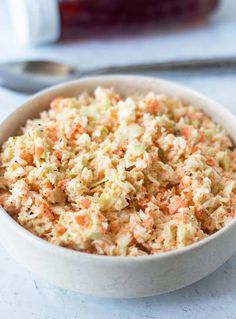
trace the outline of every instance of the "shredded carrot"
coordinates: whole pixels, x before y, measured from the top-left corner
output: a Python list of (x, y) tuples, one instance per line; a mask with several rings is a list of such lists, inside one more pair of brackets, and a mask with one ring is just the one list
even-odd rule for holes
[(160, 107), (159, 108), (159, 103), (158, 101), (154, 99), (149, 99), (151, 100), (146, 101), (146, 105), (148, 110), (151, 114), (154, 114), (158, 112)]
[(197, 143), (199, 143), (204, 142), (205, 138), (204, 133), (202, 133), (201, 131), (200, 136), (197, 141)]
[(153, 223), (151, 219), (145, 219), (147, 220), (143, 220), (142, 224), (144, 227), (145, 228), (148, 230), (152, 230), (153, 226)]
[(176, 196), (172, 197), (171, 201), (168, 207), (169, 208), (169, 212), (171, 215), (176, 213), (180, 207), (181, 207), (183, 203), (182, 204), (182, 200), (179, 196)]
[(63, 226), (61, 225), (56, 224), (58, 225), (55, 225), (55, 228), (57, 232), (57, 234), (62, 235), (68, 230)]
[(75, 217), (75, 219), (78, 225), (79, 224), (81, 226), (85, 226), (86, 222), (86, 217), (84, 216), (79, 215)]
[(86, 128), (85, 128), (80, 124), (78, 122), (72, 130), (70, 134), (67, 135), (69, 136), (67, 136), (69, 140), (73, 140), (74, 139), (77, 132), (81, 134), (85, 133), (87, 132)]
[(192, 154), (198, 150), (199, 146), (200, 145), (197, 144), (193, 145), (193, 147), (191, 149), (190, 153)]
[(105, 173), (104, 170), (100, 170), (98, 173), (98, 178), (101, 179), (105, 177)]
[(164, 241), (164, 238), (161, 234), (159, 237), (158, 235), (157, 242), (159, 242), (160, 243)]
[(190, 138), (191, 136), (191, 130), (189, 126), (184, 126), (181, 130), (181, 134), (187, 138)]
[(52, 214), (52, 210), (51, 212), (48, 208), (45, 208), (43, 211), (43, 215), (45, 215), (48, 219), (53, 220), (55, 219), (55, 217), (53, 213)]
[(212, 233), (214, 229), (215, 228), (211, 218), (209, 216), (203, 223), (202, 228), (210, 233)]
[(51, 127), (53, 128), (48, 128), (48, 138), (52, 140), (54, 142), (56, 142), (58, 138), (57, 135), (57, 131), (55, 127)]
[(118, 103), (121, 99), (120, 96), (116, 95), (111, 98), (111, 103), (114, 104)]
[(36, 199), (35, 202), (36, 205), (41, 208), (41, 213), (50, 220), (52, 221), (55, 220), (55, 216), (51, 210), (49, 208), (49, 204), (48, 206), (47, 202), (40, 200)]
[(44, 151), (43, 147), (36, 147), (35, 150), (35, 154), (37, 159), (40, 159)]
[(195, 214), (196, 217), (200, 220), (205, 220), (207, 216), (207, 214), (201, 210), (200, 209), (196, 209)]
[(164, 201), (160, 203), (159, 206), (162, 211), (166, 211), (168, 208), (168, 202), (166, 201)]
[(139, 206), (142, 206), (140, 207), (145, 208), (147, 205), (149, 201), (149, 199), (148, 198), (144, 198), (138, 201)]
[(188, 223), (189, 223), (189, 216), (187, 214), (183, 214), (182, 219), (185, 224)]
[(46, 182), (44, 185), (46, 188), (53, 189), (53, 187), (51, 183), (50, 182)]
[(232, 208), (228, 210), (227, 215), (227, 216), (231, 217), (234, 217), (235, 215), (235, 209), (233, 208), (232, 210)]
[(206, 162), (209, 166), (214, 166), (215, 164), (215, 162), (213, 158), (208, 158), (207, 157)]
[(80, 201), (82, 206), (87, 209), (90, 207), (91, 203), (91, 201), (89, 199), (85, 198)]
[(20, 153), (20, 158), (21, 158), (27, 162), (28, 164), (32, 164), (33, 162), (33, 155), (26, 151), (22, 151), (22, 153)]
[(65, 181), (63, 180), (61, 180), (57, 182), (56, 186), (59, 188), (64, 188), (65, 186)]
[(117, 110), (113, 108), (110, 110), (110, 117), (113, 119), (117, 120)]
[(126, 151), (128, 146), (128, 142), (126, 141), (122, 143), (119, 147), (120, 150), (125, 151)]
[(41, 235), (42, 238), (48, 234), (52, 231), (52, 228), (50, 227), (46, 229), (45, 230)]
[(53, 154), (57, 159), (61, 161), (62, 159), (62, 151), (54, 151)]

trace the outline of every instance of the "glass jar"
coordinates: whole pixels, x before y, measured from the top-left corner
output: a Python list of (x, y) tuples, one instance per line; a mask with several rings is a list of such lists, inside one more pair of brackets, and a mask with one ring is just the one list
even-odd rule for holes
[(106, 33), (107, 27), (111, 28), (117, 26), (137, 25), (142, 27), (148, 24), (166, 25), (190, 22), (205, 18), (209, 14), (217, 7), (219, 0), (34, 0), (9, 0), (15, 29), (18, 39), (22, 42), (28, 44), (40, 44), (53, 42), (72, 34), (79, 37), (82, 30), (94, 29), (102, 28)]

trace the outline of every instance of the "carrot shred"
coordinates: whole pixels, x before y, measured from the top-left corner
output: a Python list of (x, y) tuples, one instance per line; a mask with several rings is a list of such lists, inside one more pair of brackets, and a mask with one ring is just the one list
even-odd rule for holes
[(53, 128), (48, 128), (48, 138), (52, 140), (54, 142), (56, 142), (58, 138), (57, 135), (57, 131), (55, 127), (51, 127)]
[(146, 104), (147, 108), (149, 112), (149, 113), (154, 114), (158, 112), (159, 110), (159, 103), (158, 101), (154, 99), (151, 99), (147, 101)]
[(40, 159), (44, 151), (43, 147), (36, 147), (35, 152), (37, 159)]
[(102, 170), (98, 172), (98, 178), (101, 179), (105, 177), (105, 173), (104, 170)]
[(81, 134), (82, 134), (87, 132), (87, 129), (82, 126), (82, 125), (78, 123), (79, 124), (76, 124), (74, 128), (72, 130), (70, 134), (68, 134), (68, 138), (69, 140), (73, 140), (74, 139), (77, 132)]
[(57, 182), (56, 186), (59, 188), (64, 188), (65, 186), (65, 181), (63, 180), (61, 180)]
[(169, 212), (171, 215), (176, 213), (178, 210), (182, 205), (182, 199), (180, 197), (176, 196), (172, 198), (170, 203), (168, 207), (169, 208)]
[(142, 223), (142, 224), (144, 227), (145, 228), (148, 230), (152, 230), (153, 226), (153, 222), (149, 219), (145, 219), (147, 220), (143, 220)]
[(148, 198), (144, 198), (138, 201), (138, 205), (142, 207), (143, 208), (145, 208), (147, 205), (149, 201), (149, 199)]
[(85, 226), (86, 222), (86, 217), (84, 216), (79, 215), (75, 217), (75, 219), (78, 225), (79, 224), (81, 226)]
[(68, 230), (63, 226), (61, 225), (56, 224), (58, 225), (55, 225), (55, 227), (57, 234), (62, 235)]
[(207, 215), (207, 214), (202, 211), (203, 210), (197, 209), (196, 208), (195, 215), (200, 221), (201, 219), (201, 221), (206, 219)]
[(24, 151), (20, 154), (20, 158), (21, 158), (27, 162), (28, 164), (32, 164), (33, 162), (33, 155), (26, 151)]
[(181, 130), (182, 135), (187, 138), (190, 138), (191, 136), (191, 130), (189, 126), (184, 126)]
[(87, 209), (90, 207), (91, 203), (91, 201), (89, 199), (85, 198), (80, 201), (82, 206)]
[(60, 151), (54, 151), (53, 154), (57, 159), (61, 161), (62, 159), (62, 152)]
[(51, 183), (50, 182), (46, 182), (44, 185), (46, 188), (53, 189), (53, 187)]
[(207, 157), (206, 162), (209, 166), (214, 166), (215, 163), (213, 158), (208, 158)]

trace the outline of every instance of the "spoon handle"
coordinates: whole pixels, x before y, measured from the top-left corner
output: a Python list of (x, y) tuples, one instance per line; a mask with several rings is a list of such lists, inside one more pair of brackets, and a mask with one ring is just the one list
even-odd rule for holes
[(120, 73), (135, 72), (168, 71), (175, 71), (196, 70), (200, 70), (226, 68), (231, 68), (236, 67), (236, 57), (224, 57), (222, 58), (203, 58), (186, 60), (172, 61), (163, 62), (155, 63), (141, 64), (125, 65), (121, 65), (101, 68), (96, 70), (86, 71), (83, 73), (87, 75), (104, 74)]

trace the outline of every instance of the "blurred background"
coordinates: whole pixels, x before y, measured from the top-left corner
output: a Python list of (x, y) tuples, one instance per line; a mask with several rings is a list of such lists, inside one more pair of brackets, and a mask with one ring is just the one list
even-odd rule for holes
[[(145, 26), (130, 25), (124, 17), (117, 24), (125, 23), (125, 28), (113, 24), (112, 14), (108, 14), (108, 18), (100, 15), (98, 19), (84, 14), (84, 24), (65, 35), (58, 41), (36, 46), (32, 46), (18, 43), (15, 37), (16, 29), (22, 30), (22, 25), (16, 26), (12, 24), (7, 0), (0, 0), (0, 62), (19, 59), (48, 59), (65, 62), (77, 66), (82, 69), (88, 69), (96, 67), (190, 59), (194, 58), (229, 57), (236, 57), (236, 0), (220, 0), (217, 9), (206, 17), (208, 9), (198, 13), (198, 18), (190, 15), (197, 10), (198, 3), (207, 3), (209, 0), (191, 0), (191, 10), (183, 12), (174, 10), (170, 21), (159, 19), (163, 23), (155, 24), (156, 18), (152, 11), (146, 14), (153, 18), (151, 23)], [(8, 256), (0, 246), (0, 273), (5, 275), (0, 276), (0, 304), (1, 318), (43, 318), (48, 319), (59, 318), (95, 318), (102, 319), (106, 318), (109, 311), (109, 318), (136, 319), (144, 318), (148, 319), (167, 318), (206, 318), (211, 315), (215, 318), (236, 318), (235, 312), (236, 308), (236, 256), (232, 257), (226, 264), (209, 277), (191, 286), (176, 292), (162, 296), (129, 301), (104, 301), (60, 290), (40, 281), (36, 282), (31, 275)], [(162, 77), (185, 84), (204, 93), (236, 113), (236, 68), (224, 70), (210, 70), (167, 72), (149, 72), (149, 75)], [(0, 87), (0, 115), (1, 121), (29, 96), (16, 93)], [(113, 0), (100, 1), (91, 1), (95, 17), (100, 3), (103, 3), (104, 8), (108, 8), (117, 1)], [(127, 0), (122, 3), (138, 5), (144, 8), (141, 12), (146, 12), (145, 6), (148, 1), (135, 1)], [(21, 15), (21, 0), (12, 0), (15, 7), (15, 15)], [(184, 0), (157, 1), (153, 4), (169, 2), (183, 4)], [(75, 10), (73, 9), (71, 15), (64, 23), (70, 26)], [(89, 0), (80, 0), (85, 6)], [(178, 23), (172, 17), (180, 16)], [(34, 3), (39, 0), (31, 0), (32, 8)], [(35, 24), (31, 21), (33, 30)], [(138, 18), (134, 15), (131, 20)], [(104, 26), (98, 28), (99, 23)], [(218, 2), (210, 0), (209, 3)], [(48, 0), (49, 6), (52, 0)]]
[[(35, 58), (57, 60), (78, 66), (82, 69), (112, 65), (122, 65), (135, 63), (164, 61), (205, 57), (223, 57), (236, 55), (236, 2), (232, 0), (221, 0), (217, 9), (206, 18), (206, 12), (200, 10), (197, 18), (193, 19), (191, 14), (199, 5), (204, 7), (204, 3), (215, 3), (215, 0), (167, 0), (166, 3), (195, 3), (195, 8), (185, 9), (184, 13), (187, 17), (185, 22), (160, 25), (152, 24), (148, 25), (144, 23), (141, 27), (129, 26), (124, 22), (125, 26), (121, 30), (112, 27), (111, 20), (102, 30), (98, 30), (97, 25), (91, 30), (90, 26), (94, 25), (91, 21), (79, 29), (75, 29), (74, 36), (67, 36), (58, 42), (34, 47), (16, 43), (15, 33), (22, 29), (22, 23), (19, 17), (22, 13), (20, 9), (22, 0), (0, 0), (0, 62), (8, 60)], [(224, 93), (219, 88), (220, 83), (214, 79), (214, 74), (189, 74), (179, 72), (175, 74), (161, 74), (157, 72), (153, 75), (171, 78), (176, 78), (183, 82), (200, 89), (207, 94), (213, 95), (217, 91), (219, 101), (228, 104), (230, 98), (224, 100)], [(11, 22), (8, 3), (14, 3), (19, 24), (15, 27)], [(145, 8), (145, 2), (165, 3), (165, 1), (150, 1), (138, 1), (140, 7), (141, 2)], [(224, 81), (236, 81), (228, 73)], [(100, 3), (113, 3), (117, 0), (104, 0)], [(213, 79), (205, 86), (203, 81), (208, 81), (210, 75)], [(95, 2), (99, 6), (99, 1), (84, 0), (80, 2)], [(16, 94), (14, 101), (21, 101), (20, 96)], [(172, 12), (171, 17), (179, 16), (178, 12)], [(159, 21), (158, 15), (154, 15), (153, 20)], [(29, 29), (33, 29), (33, 20)], [(8, 96), (8, 92), (2, 91), (2, 93)]]

